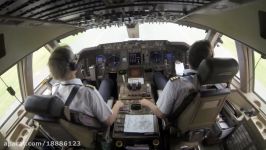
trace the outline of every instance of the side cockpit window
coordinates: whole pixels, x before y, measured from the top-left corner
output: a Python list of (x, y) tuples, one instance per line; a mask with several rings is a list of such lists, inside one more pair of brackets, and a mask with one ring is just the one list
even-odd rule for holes
[[(254, 75), (250, 74), (250, 79), (248, 79), (247, 83), (241, 83), (244, 85), (250, 84), (252, 80), (253, 79), (254, 79), (254, 83), (253, 92), (257, 95), (265, 102), (266, 102), (266, 92), (265, 94), (266, 88), (266, 80), (265, 76), (266, 72), (266, 60), (261, 58), (261, 54), (253, 50), (254, 56), (253, 60), (254, 62), (252, 67), (254, 71)], [(220, 42), (218, 42), (214, 48), (214, 57), (227, 58), (233, 58), (239, 62), (238, 59), (236, 41), (224, 35), (220, 37)], [(238, 72), (235, 79), (238, 79), (239, 83), (240, 81), (240, 75), (239, 70)]]
[(50, 54), (48, 50), (44, 47), (41, 48), (33, 53), (32, 60), (33, 79), (33, 85), (35, 90), (36, 88), (43, 80), (49, 76), (48, 61)]
[(254, 59), (255, 75), (254, 88), (254, 92), (264, 100), (265, 103), (266, 101), (266, 92), (265, 94), (266, 88), (266, 77), (265, 79), (266, 71), (266, 60), (261, 58), (261, 55), (255, 51), (254, 52)]
[[(20, 106), (20, 102), (18, 101), (22, 101), (22, 99), (20, 87), (19, 82), (17, 69), (17, 65), (14, 65), (14, 66), (1, 75), (0, 88), (0, 125), (2, 125), (15, 110)], [(8, 91), (7, 90), (7, 86), (13, 88), (16, 94), (15, 95), (15, 96), (10, 95)]]

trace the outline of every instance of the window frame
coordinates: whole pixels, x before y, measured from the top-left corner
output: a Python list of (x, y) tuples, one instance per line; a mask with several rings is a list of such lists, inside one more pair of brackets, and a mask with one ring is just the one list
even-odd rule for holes
[[(236, 44), (237, 55), (239, 63), (240, 79), (238, 80), (234, 76), (232, 84), (234, 88), (235, 87), (236, 87), (239, 94), (243, 96), (247, 102), (253, 106), (258, 112), (261, 112), (266, 115), (266, 109), (265, 111), (266, 105), (266, 100), (265, 100), (254, 91), (255, 72), (254, 71), (255, 64), (254, 59), (254, 51), (258, 52), (256, 50), (241, 42), (230, 37), (231, 36), (225, 35), (228, 37), (234, 40), (235, 40)], [(208, 35), (212, 36), (208, 37), (205, 38), (212, 42), (211, 43), (213, 47), (215, 46), (218, 40), (219, 36), (223, 35), (221, 33), (210, 30)], [(257, 101), (261, 104), (258, 104), (254, 101)], [(253, 81), (252, 77), (254, 77)]]
[(20, 74), (19, 76), (20, 72), (19, 65), (20, 64), (16, 63), (14, 64), (3, 73), (1, 75), (5, 73), (10, 69), (16, 65), (17, 73), (18, 81), (20, 82), (18, 82), (20, 90), (21, 96), (21, 98), (22, 102), (19, 102), (19, 105), (15, 107), (11, 113), (10, 113), (8, 117), (5, 118), (3, 122), (1, 122), (0, 127), (1, 130), (9, 120), (18, 110), (23, 104), (24, 100), (23, 93), (20, 80)]
[(263, 104), (266, 104), (266, 99), (262, 98), (259, 94), (254, 91), (253, 90), (254, 95), (256, 95)]
[[(4, 128), (10, 128), (5, 126), (12, 126), (17, 123), (20, 118), (21, 120), (20, 115), (17, 119), (14, 115), (16, 114), (16, 112), (20, 111), (20, 109), (23, 105), (23, 103), (28, 95), (31, 95), (35, 93), (33, 93), (33, 89), (32, 64), (32, 55), (34, 53), (31, 53), (31, 54), (26, 56), (19, 61), (14, 64), (9, 68), (6, 71), (13, 67), (15, 65), (17, 65), (17, 73), (21, 95), (22, 103), (19, 104), (7, 118), (0, 126), (0, 129), (3, 130), (8, 130)], [(23, 112), (23, 116), (25, 114), (25, 110), (23, 109), (22, 108)], [(9, 132), (9, 131), (10, 130), (6, 131)], [(11, 119), (14, 118), (16, 119)]]
[[(256, 74), (256, 70), (255, 66), (257, 62), (255, 62), (255, 52), (259, 54), (259, 55), (263, 55), (261, 53), (253, 49), (252, 55), (252, 59), (253, 65), (252, 66), (253, 72), (253, 76), (252, 83), (253, 81), (252, 85), (253, 84), (252, 88), (252, 92), (256, 95), (263, 104), (266, 104), (266, 98), (264, 98), (255, 91), (255, 86)], [(262, 57), (261, 59), (263, 59)]]
[[(23, 107), (23, 103), (28, 95), (32, 95), (34, 94), (33, 81), (33, 71), (32, 64), (33, 54), (35, 51), (30, 54), (26, 56), (19, 61), (15, 63), (9, 68), (5, 71), (7, 71), (15, 65), (17, 65), (17, 74), (19, 82), (19, 86), (21, 94), (21, 98), (23, 102), (19, 104), (5, 120), (0, 124), (0, 128), (1, 132), (3, 132), (4, 135), (8, 135), (8, 134), (13, 131), (9, 129), (17, 124), (26, 114), (26, 112)], [(40, 49), (41, 47), (45, 47), (45, 48), (50, 54), (53, 47), (49, 43), (46, 45), (44, 45), (37, 49), (36, 51)], [(37, 86), (38, 87), (42, 82)], [(51, 48), (49, 47), (47, 46), (51, 46)]]

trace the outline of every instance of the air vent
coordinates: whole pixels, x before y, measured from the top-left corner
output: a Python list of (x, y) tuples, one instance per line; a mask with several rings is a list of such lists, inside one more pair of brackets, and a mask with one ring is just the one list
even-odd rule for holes
[(20, 20), (10, 19), (0, 19), (0, 24), (5, 25), (18, 25), (24, 22), (25, 21)]

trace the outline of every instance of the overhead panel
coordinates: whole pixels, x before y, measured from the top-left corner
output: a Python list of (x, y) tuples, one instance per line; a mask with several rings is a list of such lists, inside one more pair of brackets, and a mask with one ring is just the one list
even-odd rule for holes
[(147, 22), (175, 22), (179, 19), (194, 11), (216, 2), (218, 0), (22, 0), (18, 1), (14, 0), (1, 0), (0, 5), (0, 15), (36, 19), (47, 21), (53, 21), (57, 22), (64, 23), (76, 26), (89, 28), (98, 27), (104, 27), (108, 26), (115, 25), (119, 26), (123, 24), (133, 24)]

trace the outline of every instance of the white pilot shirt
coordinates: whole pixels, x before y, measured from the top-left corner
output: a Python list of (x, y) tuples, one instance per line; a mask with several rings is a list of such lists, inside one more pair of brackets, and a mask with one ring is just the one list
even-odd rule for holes
[[(181, 104), (186, 96), (189, 94), (190, 90), (195, 89), (197, 86), (197, 77), (193, 75), (192, 76), (193, 79), (192, 82), (187, 79), (183, 77), (173, 79), (168, 81), (161, 94), (160, 95), (156, 104), (160, 111), (167, 116), (173, 113), (174, 113)], [(187, 69), (185, 73), (196, 73), (196, 71), (191, 69)]]
[(54, 94), (60, 98), (65, 103), (72, 89), (75, 85), (81, 85), (81, 86), (78, 91), (70, 105), (69, 108), (76, 111), (84, 113), (92, 117), (96, 117), (99, 121), (103, 122), (107, 120), (108, 118), (112, 113), (111, 109), (106, 103), (103, 99), (99, 92), (94, 88), (87, 87), (83, 86), (83, 84), (80, 79), (75, 78), (75, 79), (64, 81), (59, 84), (54, 85), (52, 89), (52, 94)]

